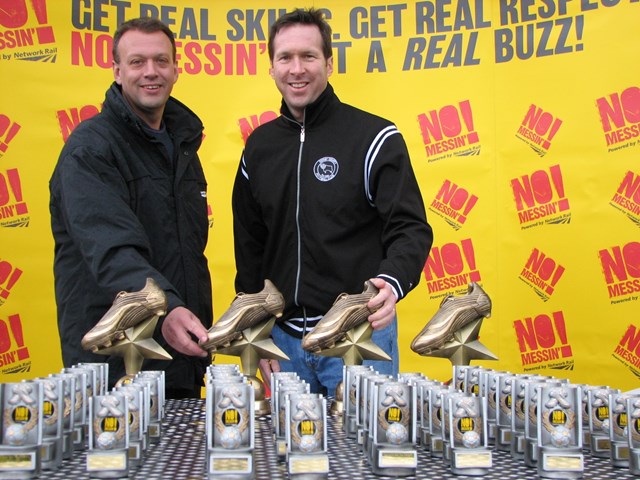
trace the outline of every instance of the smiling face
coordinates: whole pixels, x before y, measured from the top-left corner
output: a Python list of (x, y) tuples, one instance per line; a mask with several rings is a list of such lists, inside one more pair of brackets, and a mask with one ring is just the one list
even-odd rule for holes
[(152, 128), (159, 129), (165, 105), (178, 78), (177, 65), (174, 60), (172, 46), (168, 37), (161, 31), (147, 33), (137, 30), (129, 30), (123, 34), (118, 45), (118, 52), (119, 62), (113, 65), (114, 79), (122, 88), (122, 94), (134, 112)]
[(298, 121), (302, 121), (305, 107), (317, 99), (327, 86), (328, 78), (333, 73), (333, 57), (325, 58), (322, 48), (322, 38), (317, 25), (295, 24), (283, 28), (275, 35), (273, 43), (274, 52), (270, 73), (291, 112)]

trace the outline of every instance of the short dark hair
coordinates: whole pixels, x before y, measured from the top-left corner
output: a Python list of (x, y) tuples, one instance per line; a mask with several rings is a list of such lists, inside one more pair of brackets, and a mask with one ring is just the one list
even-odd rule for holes
[(285, 27), (297, 24), (313, 25), (317, 26), (320, 32), (322, 40), (322, 50), (325, 57), (327, 59), (333, 56), (332, 47), (332, 31), (330, 25), (326, 22), (324, 13), (320, 10), (314, 8), (306, 9), (302, 9), (298, 8), (279, 17), (270, 27), (268, 45), (269, 58), (273, 62), (274, 52), (273, 42), (275, 37), (280, 30)]
[(149, 17), (143, 17), (139, 18), (131, 19), (120, 25), (114, 34), (112, 52), (114, 62), (119, 63), (120, 59), (117, 51), (120, 40), (124, 33), (133, 30), (149, 33), (162, 32), (169, 38), (172, 46), (173, 59), (175, 62), (176, 56), (176, 47), (174, 34), (166, 24), (157, 19)]

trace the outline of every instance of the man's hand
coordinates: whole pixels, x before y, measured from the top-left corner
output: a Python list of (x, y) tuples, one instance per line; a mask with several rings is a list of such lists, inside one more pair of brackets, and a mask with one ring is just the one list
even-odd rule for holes
[(385, 328), (392, 322), (396, 314), (396, 309), (395, 307), (397, 300), (390, 285), (381, 278), (371, 278), (370, 281), (379, 289), (379, 293), (372, 298), (368, 303), (368, 307), (372, 309), (379, 307), (377, 311), (369, 316), (368, 320), (371, 324), (374, 330)]
[(271, 381), (271, 373), (276, 372), (280, 372), (280, 366), (278, 360), (264, 359), (259, 360), (259, 368), (263, 382), (268, 387), (270, 387)]
[(175, 307), (165, 318), (162, 324), (161, 330), (164, 338), (174, 349), (183, 354), (191, 356), (206, 357), (209, 353), (201, 348), (191, 335), (195, 336), (200, 341), (206, 341), (207, 337), (207, 331), (198, 318), (190, 311), (183, 307)]

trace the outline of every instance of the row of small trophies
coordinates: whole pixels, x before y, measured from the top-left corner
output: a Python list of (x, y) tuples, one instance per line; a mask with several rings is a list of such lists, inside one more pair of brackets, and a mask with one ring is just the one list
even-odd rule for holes
[(629, 468), (634, 475), (640, 474), (640, 391), (626, 392), (604, 386), (576, 385), (565, 380), (539, 375), (514, 374), (468, 365), (454, 367), (453, 381), (448, 385), (416, 373), (399, 374), (397, 382), (364, 366), (345, 366), (344, 382), (345, 388), (343, 428), (347, 436), (356, 439), (374, 473), (398, 476), (416, 474), (416, 445), (429, 452), (432, 458), (442, 459), (455, 475), (482, 476), (492, 468), (492, 450), (508, 452), (529, 467), (534, 467), (541, 478), (582, 478), (584, 470), (584, 452), (590, 452), (593, 456), (610, 458), (612, 466)]
[(0, 384), (0, 405), (2, 409), (2, 424), (0, 444), (0, 478), (34, 478), (44, 471), (52, 471), (61, 466), (63, 460), (72, 459), (77, 452), (86, 452), (86, 470), (91, 478), (119, 478), (127, 476), (130, 469), (141, 465), (147, 446), (160, 440), (161, 424), (164, 414), (164, 371), (144, 371), (127, 377), (112, 390), (108, 391), (108, 363), (80, 363), (48, 376), (20, 382)]
[[(254, 388), (247, 376), (243, 375), (237, 365), (216, 364), (209, 367), (206, 376), (207, 471), (209, 478), (231, 475), (235, 478), (253, 478), (253, 456), (255, 429)], [(327, 418), (326, 400), (322, 395), (309, 393), (309, 386), (292, 372), (272, 373), (270, 410), (275, 442), (275, 452), (279, 461), (286, 461), (289, 476), (326, 476), (330, 470), (327, 452)]]

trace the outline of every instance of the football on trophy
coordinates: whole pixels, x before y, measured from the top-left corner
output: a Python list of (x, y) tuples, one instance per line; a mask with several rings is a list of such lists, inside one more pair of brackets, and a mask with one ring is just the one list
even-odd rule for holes
[(299, 448), (301, 452), (306, 453), (311, 453), (317, 449), (319, 443), (313, 435), (303, 435), (300, 439), (299, 444)]
[(391, 423), (386, 431), (386, 437), (388, 442), (397, 445), (404, 443), (408, 438), (408, 433), (406, 428), (402, 424), (398, 423)]
[(27, 434), (26, 430), (23, 425), (19, 424), (12, 424), (6, 429), (5, 433), (5, 437), (10, 445), (15, 446), (19, 446), (24, 444), (27, 438)]
[(220, 443), (223, 448), (230, 449), (235, 449), (239, 447), (241, 443), (241, 435), (239, 429), (235, 427), (225, 427), (222, 431), (220, 435)]

